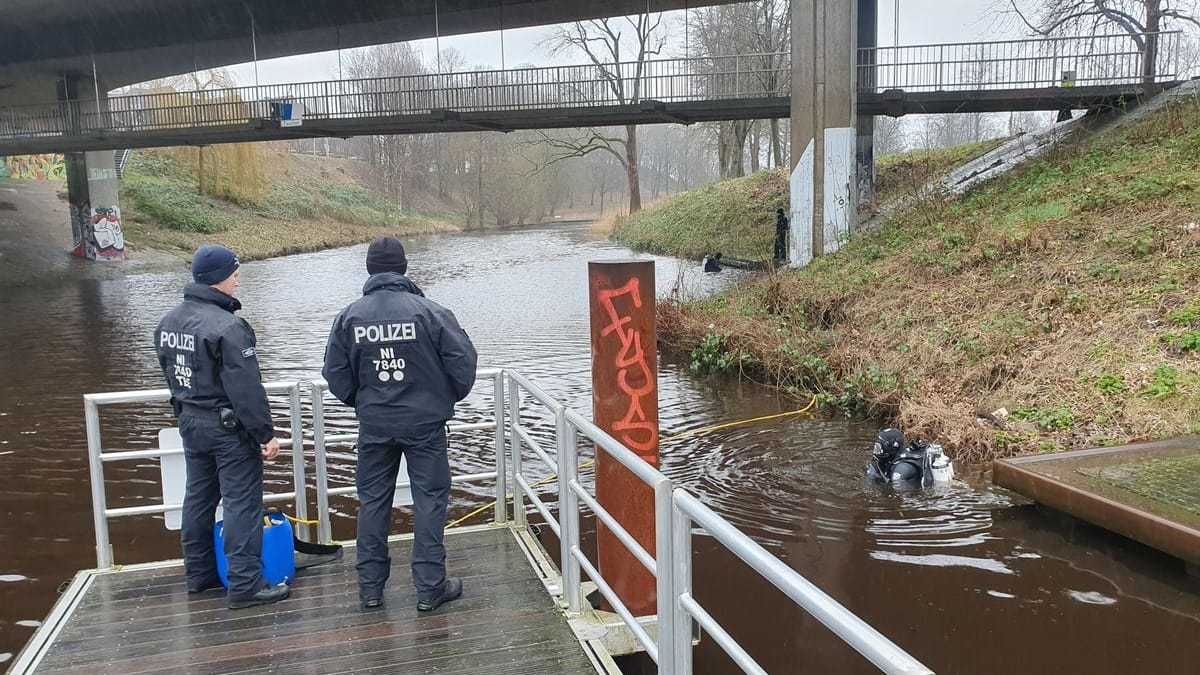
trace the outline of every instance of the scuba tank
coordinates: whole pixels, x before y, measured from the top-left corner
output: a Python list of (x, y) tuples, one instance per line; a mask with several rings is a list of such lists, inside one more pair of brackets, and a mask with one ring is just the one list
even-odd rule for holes
[(880, 432), (875, 441), (871, 461), (866, 468), (866, 474), (877, 482), (898, 485), (912, 485), (929, 486), (950, 481), (954, 474), (951, 460), (946, 456), (941, 445), (915, 440), (906, 448), (902, 433), (896, 428), (887, 428)]
[(929, 444), (926, 449), (924, 475), (928, 482), (923, 482), (924, 485), (929, 485), (950, 482), (954, 476), (954, 471), (952, 462), (946, 454), (940, 444)]

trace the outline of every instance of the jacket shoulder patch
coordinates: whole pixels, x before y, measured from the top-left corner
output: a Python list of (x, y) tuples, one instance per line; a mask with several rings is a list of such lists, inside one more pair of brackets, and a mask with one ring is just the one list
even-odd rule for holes
[(242, 350), (242, 356), (247, 359), (256, 356), (256, 351), (254, 347), (250, 347)]

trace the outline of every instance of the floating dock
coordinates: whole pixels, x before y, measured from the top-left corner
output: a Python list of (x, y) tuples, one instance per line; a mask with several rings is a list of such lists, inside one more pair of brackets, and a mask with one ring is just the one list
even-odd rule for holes
[(999, 460), (993, 464), (994, 482), (1043, 504), (1165, 552), (1193, 565), (1200, 565), (1200, 436), (1178, 439)]
[(30, 644), (22, 655), (38, 673), (260, 673), (264, 672), (454, 674), (492, 673), (541, 675), (607, 672), (587, 646), (579, 641), (544, 584), (520, 535), (506, 526), (447, 531), (447, 570), (465, 580), (463, 597), (429, 613), (419, 613), (407, 570), (412, 546), (411, 536), (392, 541), (393, 572), (381, 610), (360, 608), (352, 545), (343, 560), (301, 571), (289, 598), (276, 604), (228, 611), (224, 594), (215, 590), (193, 596), (187, 593), (180, 561), (81, 572), (56, 605), (39, 642)]

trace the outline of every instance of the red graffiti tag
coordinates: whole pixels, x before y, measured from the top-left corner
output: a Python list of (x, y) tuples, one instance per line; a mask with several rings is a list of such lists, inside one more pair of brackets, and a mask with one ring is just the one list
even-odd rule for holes
[(628, 408), (624, 418), (614, 423), (613, 428), (622, 442), (630, 448), (653, 457), (657, 444), (658, 432), (657, 423), (648, 419), (643, 406), (643, 398), (655, 392), (655, 382), (639, 332), (627, 327), (633, 318), (618, 311), (615, 300), (627, 295), (634, 308), (640, 308), (642, 304), (639, 280), (633, 277), (625, 286), (615, 289), (597, 291), (598, 299), (610, 318), (610, 324), (601, 331), (602, 338), (615, 333), (621, 344), (621, 349), (613, 363), (618, 370), (617, 383), (621, 392), (628, 396)]

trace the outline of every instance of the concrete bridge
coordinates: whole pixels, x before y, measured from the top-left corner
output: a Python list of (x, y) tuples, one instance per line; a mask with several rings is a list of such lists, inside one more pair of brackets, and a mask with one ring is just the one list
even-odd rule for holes
[(723, 4), (734, 0), (102, 0), (1, 0), (4, 36), (0, 43), (0, 106), (56, 100), (56, 92), (73, 79), (82, 92), (91, 89), (94, 76), (103, 91), (170, 75), (271, 58), (443, 36), (447, 36)]

